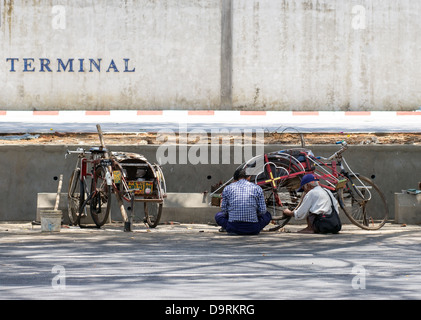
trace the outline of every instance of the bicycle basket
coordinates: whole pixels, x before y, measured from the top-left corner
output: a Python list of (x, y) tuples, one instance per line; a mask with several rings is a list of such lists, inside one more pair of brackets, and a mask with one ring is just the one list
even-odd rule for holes
[[(122, 168), (124, 176), (127, 182), (128, 189), (134, 192), (136, 196), (152, 195), (156, 190), (154, 182), (156, 181), (156, 174), (154, 166), (151, 165), (143, 155), (133, 153), (115, 152), (113, 155)], [(120, 170), (115, 170), (113, 173), (115, 183), (120, 183), (122, 179)]]

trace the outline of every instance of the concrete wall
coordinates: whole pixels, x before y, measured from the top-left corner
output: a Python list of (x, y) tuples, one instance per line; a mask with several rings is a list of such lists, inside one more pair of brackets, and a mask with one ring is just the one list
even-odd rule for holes
[[(177, 1), (167, 0), (152, 1), (146, 0), (105, 0), (97, 1), (75, 0), (50, 1), (8, 0), (1, 3), (0, 61), (1, 71), (0, 108), (29, 110), (36, 109), (65, 109), (100, 110), (105, 109), (192, 108), (197, 107), (208, 108), (220, 105), (220, 38), (221, 12), (220, 1), (208, 0), (181, 0)], [(74, 59), (73, 72), (69, 72), (70, 66), (64, 71), (58, 72), (58, 57), (66, 64), (69, 59)], [(50, 59), (50, 73), (45, 67), (42, 73), (40, 58)], [(34, 58), (27, 70), (35, 69), (35, 72), (24, 72), (24, 58)], [(91, 72), (90, 59), (101, 60), (100, 71), (93, 67)], [(10, 72), (12, 61), (7, 62), (6, 58), (20, 58), (15, 63), (17, 72)], [(84, 72), (80, 72), (80, 59), (84, 59)], [(126, 72), (125, 59), (130, 59), (126, 70), (135, 72)], [(116, 68), (109, 68), (113, 59)]]
[(421, 83), (421, 70), (417, 66), (421, 61), (421, 40), (418, 36), (421, 31), (421, 21), (419, 17), (421, 2), (404, 0), (395, 1), (389, 0), (346, 1), (324, 0), (284, 0), (280, 1), (262, 0), (234, 0), (233, 80), (234, 88), (233, 105), (267, 109), (298, 110), (384, 110), (417, 109), (421, 101), (421, 95), (418, 89)]
[[(58, 177), (64, 173), (63, 192), (67, 191), (69, 177), (77, 160), (74, 155), (65, 160), (64, 155), (67, 149), (75, 149), (81, 146), (55, 146), (49, 145), (39, 146), (29, 145), (25, 146), (1, 145), (0, 150), (0, 176), (2, 180), (0, 187), (0, 221), (28, 221), (36, 219), (37, 193), (57, 193)], [(394, 213), (394, 193), (399, 192), (403, 189), (415, 188), (421, 180), (419, 173), (421, 169), (419, 158), (421, 151), (421, 146), (403, 146), (351, 146), (345, 156), (354, 171), (369, 177), (373, 177), (375, 182), (384, 192), (389, 203), (389, 208), (392, 220)], [(163, 170), (167, 183), (167, 191), (171, 193), (199, 193), (210, 190), (210, 186), (220, 181), (224, 181), (230, 178), (238, 165), (231, 162), (231, 164), (168, 164), (163, 166)], [(111, 151), (128, 151), (142, 153), (152, 162), (156, 161), (157, 146), (112, 146)], [(327, 156), (337, 150), (337, 146), (315, 146), (311, 148), (316, 155)], [(266, 152), (284, 149), (286, 147), (269, 145), (265, 147)]]
[[(334, 0), (172, 0), (104, 0), (100, 1), (70, 0), (45, 1), (33, 0), (6, 0), (0, 2), (0, 110), (54, 110), (75, 109), (90, 110), (113, 109), (233, 109), (301, 110), (413, 110), (421, 104), (420, 84), (421, 21), (418, 16), (421, 6), (419, 1), (395, 0), (338, 1)], [(89, 58), (100, 64), (100, 72), (92, 65)]]

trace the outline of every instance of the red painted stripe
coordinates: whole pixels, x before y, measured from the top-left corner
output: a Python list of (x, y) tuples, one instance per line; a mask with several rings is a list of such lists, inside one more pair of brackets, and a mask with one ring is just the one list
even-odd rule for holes
[(40, 115), (40, 116), (49, 115), (55, 115), (53, 116), (59, 115), (59, 111), (33, 111), (33, 115), (35, 116)]
[(293, 111), (292, 115), (295, 116), (318, 116), (319, 114), (319, 112), (317, 111)]
[(157, 111), (149, 110), (145, 110), (143, 111), (137, 111), (137, 115), (163, 115), (163, 111)]
[(406, 116), (421, 115), (421, 112), (410, 111), (408, 112), (398, 112), (396, 113), (398, 117), (399, 116)]
[(266, 111), (240, 111), (240, 115), (249, 116), (264, 116), (266, 115)]
[(347, 111), (346, 113), (345, 111), (345, 116), (370, 116), (371, 114), (371, 112), (369, 111)]
[(212, 116), (214, 115), (214, 111), (210, 110), (191, 110), (193, 111), (188, 111), (188, 115), (190, 116), (191, 115), (202, 115), (207, 116), (211, 115)]
[(85, 115), (88, 116), (92, 116), (107, 115), (107, 116), (110, 115), (110, 111), (85, 111)]
[(0, 111), (0, 117), (2, 115), (6, 115), (7, 113), (7, 111)]

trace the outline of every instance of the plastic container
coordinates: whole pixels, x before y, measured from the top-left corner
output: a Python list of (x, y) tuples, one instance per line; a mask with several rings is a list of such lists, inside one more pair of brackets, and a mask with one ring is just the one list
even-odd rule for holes
[(41, 210), (40, 212), (41, 224), (41, 231), (44, 232), (60, 232), (61, 227), (62, 215), (62, 211), (60, 210)]

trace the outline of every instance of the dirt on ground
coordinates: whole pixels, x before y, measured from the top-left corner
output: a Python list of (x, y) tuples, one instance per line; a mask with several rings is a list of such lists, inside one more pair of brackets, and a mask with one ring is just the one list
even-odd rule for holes
[[(338, 141), (344, 140), (351, 145), (366, 145), (370, 144), (383, 145), (396, 144), (421, 145), (421, 133), (340, 133), (265, 133), (264, 140), (266, 144), (296, 145), (301, 146), (303, 141), (306, 146), (315, 145), (333, 144)], [(104, 138), (107, 145), (157, 145), (165, 143), (185, 143), (192, 144), (201, 143), (215, 144), (254, 143), (261, 143), (263, 136), (246, 136), (222, 135), (218, 136), (190, 134), (179, 137), (174, 134), (170, 135), (151, 133), (109, 134), (105, 133)], [(0, 134), (0, 145), (88, 145), (96, 146), (100, 144), (98, 134), (92, 133), (65, 133), (53, 132), (55, 133), (37, 134)]]

